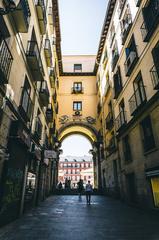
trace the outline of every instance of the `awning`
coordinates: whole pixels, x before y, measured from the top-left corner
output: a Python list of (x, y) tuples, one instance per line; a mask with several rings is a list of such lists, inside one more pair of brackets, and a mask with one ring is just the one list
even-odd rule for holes
[(146, 176), (149, 177), (159, 176), (159, 169), (156, 170), (146, 171)]

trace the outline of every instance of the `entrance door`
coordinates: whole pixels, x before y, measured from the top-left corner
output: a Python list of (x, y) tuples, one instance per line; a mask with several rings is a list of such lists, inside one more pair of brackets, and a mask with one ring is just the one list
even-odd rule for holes
[(130, 173), (132, 174), (128, 174), (126, 177), (127, 187), (128, 200), (131, 202), (136, 202), (136, 196), (137, 198), (136, 189), (135, 179), (135, 175), (134, 173)]

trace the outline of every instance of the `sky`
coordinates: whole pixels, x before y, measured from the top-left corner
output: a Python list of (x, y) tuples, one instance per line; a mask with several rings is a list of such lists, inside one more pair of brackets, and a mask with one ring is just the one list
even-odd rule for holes
[(60, 155), (63, 156), (78, 156), (91, 155), (88, 153), (91, 148), (92, 150), (92, 146), (89, 140), (85, 137), (81, 135), (77, 134), (73, 134), (64, 139), (62, 143), (61, 149), (63, 150), (63, 154)]
[(59, 0), (59, 6), (61, 35), (62, 39), (61, 45), (62, 49), (62, 55), (89, 55), (96, 55), (97, 53), (100, 37), (105, 16), (106, 12), (107, 0)]

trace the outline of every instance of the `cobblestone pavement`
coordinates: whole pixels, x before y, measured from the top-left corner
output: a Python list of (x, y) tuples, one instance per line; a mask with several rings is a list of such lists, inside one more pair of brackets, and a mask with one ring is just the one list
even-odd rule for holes
[(157, 215), (146, 213), (142, 210), (130, 207), (116, 200), (100, 196), (93, 196), (92, 203), (91, 205), (86, 205), (85, 198), (83, 195), (81, 200), (76, 196), (52, 196), (35, 209), (26, 214), (21, 218), (10, 224), (0, 229), (0, 240), (159, 240), (159, 218)]

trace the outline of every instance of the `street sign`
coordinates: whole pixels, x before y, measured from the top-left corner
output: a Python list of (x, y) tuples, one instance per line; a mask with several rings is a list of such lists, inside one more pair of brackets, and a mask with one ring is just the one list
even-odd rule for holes
[(50, 159), (51, 158), (56, 159), (57, 157), (57, 152), (56, 152), (52, 150), (45, 150), (44, 152), (44, 156), (46, 159)]

